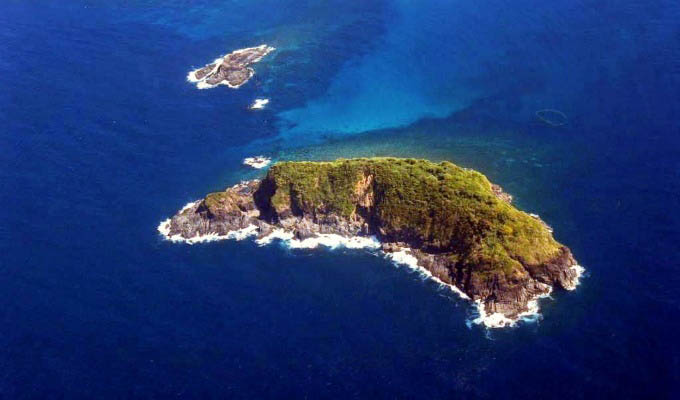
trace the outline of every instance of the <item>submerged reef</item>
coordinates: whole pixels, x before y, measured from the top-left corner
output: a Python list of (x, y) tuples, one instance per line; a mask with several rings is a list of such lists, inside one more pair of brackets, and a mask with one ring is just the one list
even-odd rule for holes
[(191, 71), (188, 75), (187, 79), (191, 82), (196, 83), (199, 89), (212, 88), (220, 84), (224, 84), (232, 88), (237, 88), (243, 85), (254, 75), (254, 70), (249, 66), (259, 61), (266, 55), (275, 50), (275, 48), (263, 44), (256, 47), (246, 48), (238, 50), (217, 59), (204, 67)]
[(387, 254), (407, 254), (417, 261), (417, 265), (445, 284), (450, 285), (477, 304), (491, 326), (504, 326), (533, 311), (538, 297), (549, 294), (553, 287), (573, 289), (578, 282), (580, 270), (569, 249), (555, 240), (548, 226), (539, 218), (519, 210), (510, 203), (513, 198), (479, 172), (459, 167), (449, 162), (434, 163), (426, 160), (390, 158), (342, 159), (331, 162), (280, 162), (273, 165), (263, 179), (245, 182), (220, 192), (208, 194), (204, 199), (191, 203), (158, 228), (170, 240), (198, 241), (202, 238), (219, 238), (258, 235), (260, 239), (285, 233), (298, 241), (332, 234), (344, 237), (375, 237)]

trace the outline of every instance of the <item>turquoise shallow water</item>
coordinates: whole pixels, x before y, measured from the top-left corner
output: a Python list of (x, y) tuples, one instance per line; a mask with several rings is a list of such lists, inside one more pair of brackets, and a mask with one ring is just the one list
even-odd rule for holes
[[(466, 88), (463, 63), (465, 48), (458, 48), (460, 44), (465, 43), (464, 37), (453, 40), (458, 32), (449, 28), (457, 24), (452, 19), (458, 7), (439, 3), (433, 7), (422, 7), (412, 2), (401, 2), (393, 11), (386, 34), (372, 43), (366, 54), (348, 60), (333, 79), (326, 93), (307, 102), (303, 107), (285, 111), (280, 114), (284, 122), (293, 126), (289, 129), (284, 129), (282, 133), (285, 138), (327, 133), (353, 133), (408, 124), (426, 116), (443, 117), (468, 105), (477, 97), (475, 92), (480, 89)], [(447, 43), (446, 49), (442, 49), (442, 43)]]
[[(680, 222), (679, 66), (678, 5), (669, 1), (425, 1), (315, 2), (263, 1), (68, 2), (3, 2), (0, 9), (0, 193), (0, 397), (12, 398), (529, 398), (677, 398), (680, 358), (675, 339), (680, 313), (677, 247)], [(469, 304), (407, 269), (363, 251), (317, 249), (304, 251), (231, 240), (192, 246), (165, 242), (156, 231), (159, 222), (193, 199), (264, 173), (241, 165), (244, 157), (261, 154), (280, 160), (321, 160), (360, 156), (400, 156), (447, 160), (481, 171), (512, 194), (519, 208), (540, 214), (588, 271), (576, 292), (557, 292), (541, 302), (541, 319), (509, 329), (488, 331), (465, 323), (475, 315)], [(239, 89), (198, 90), (185, 80), (187, 72), (231, 50), (264, 42), (279, 48), (255, 67), (254, 79)], [(568, 117), (565, 126), (553, 127), (536, 118), (536, 110), (558, 109)], [(254, 113), (246, 108), (258, 96), (272, 99), (266, 109)]]

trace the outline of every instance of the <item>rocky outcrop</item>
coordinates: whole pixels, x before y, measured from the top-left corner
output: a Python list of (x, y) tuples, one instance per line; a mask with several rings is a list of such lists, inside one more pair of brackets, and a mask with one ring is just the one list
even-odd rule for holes
[(237, 88), (244, 84), (254, 75), (254, 71), (250, 66), (259, 61), (265, 56), (276, 49), (266, 45), (261, 45), (256, 47), (240, 49), (218, 59), (202, 68), (190, 72), (188, 76), (188, 80), (196, 83), (199, 88), (210, 88), (222, 84), (226, 85), (232, 88)]
[(348, 237), (375, 235), (382, 243), (382, 250), (389, 253), (408, 248), (419, 264), (442, 282), (455, 286), (473, 300), (482, 302), (487, 314), (499, 313), (506, 318), (512, 319), (527, 311), (529, 302), (557, 287), (571, 290), (579, 279), (570, 249), (554, 241), (543, 222), (516, 209), (510, 203), (512, 198), (477, 172), (461, 169), (450, 163), (435, 164), (420, 160), (382, 159), (341, 160), (334, 163), (282, 163), (274, 165), (263, 180), (245, 182), (221, 192), (209, 194), (205, 199), (192, 204), (170, 219), (167, 227), (168, 235), (188, 239), (203, 235), (227, 235), (231, 232), (254, 227), (262, 238), (278, 228), (290, 232), (300, 240), (323, 234), (335, 234)]

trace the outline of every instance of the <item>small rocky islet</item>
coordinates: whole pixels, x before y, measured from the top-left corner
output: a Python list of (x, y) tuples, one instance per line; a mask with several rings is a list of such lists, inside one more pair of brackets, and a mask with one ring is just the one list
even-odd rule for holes
[(493, 315), (501, 327), (528, 313), (537, 298), (549, 294), (554, 287), (570, 290), (577, 286), (580, 270), (569, 249), (554, 239), (550, 228), (538, 217), (519, 210), (511, 204), (512, 197), (480, 173), (448, 162), (434, 163), (426, 160), (391, 158), (370, 158), (366, 159), (342, 159), (330, 162), (278, 162), (270, 168), (263, 179), (244, 182), (190, 204), (160, 226), (159, 230), (169, 239), (190, 241), (204, 236), (229, 237), (236, 232), (246, 232), (263, 238), (281, 229), (300, 241), (329, 233), (345, 237), (376, 237), (387, 254), (407, 249), (420, 266), (443, 283), (454, 287), (479, 305), (481, 314)]
[(225, 85), (231, 88), (238, 88), (244, 84), (253, 76), (255, 72), (250, 66), (258, 62), (269, 53), (275, 50), (275, 48), (264, 44), (259, 46), (236, 50), (224, 56), (219, 58), (203, 67), (189, 72), (187, 79), (191, 82), (196, 83), (198, 88), (202, 89), (214, 87), (221, 84)]

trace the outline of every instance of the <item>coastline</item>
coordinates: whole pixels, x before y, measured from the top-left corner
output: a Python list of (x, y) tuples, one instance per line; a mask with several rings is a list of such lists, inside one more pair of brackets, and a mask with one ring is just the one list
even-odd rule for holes
[[(187, 204), (181, 211), (159, 225), (159, 230), (168, 240), (193, 243), (254, 236), (260, 246), (279, 238), (288, 248), (344, 247), (377, 250), (398, 265), (404, 265), (448, 287), (462, 297), (473, 301), (478, 310), (472, 322), (491, 328), (512, 326), (522, 319), (539, 319), (538, 299), (551, 293), (553, 286), (572, 290), (583, 272), (567, 247), (554, 240), (550, 227), (538, 217), (521, 211), (511, 205), (512, 196), (477, 172), (444, 162), (437, 164), (424, 160), (377, 157), (326, 162), (279, 162), (268, 170), (265, 178), (245, 181), (219, 192), (209, 193), (204, 199)], [(400, 193), (405, 184), (422, 190), (405, 192), (411, 200), (403, 202)], [(484, 223), (478, 224), (468, 216), (475, 213), (485, 216)], [(418, 176), (426, 180), (425, 189), (419, 185)], [(449, 196), (440, 195), (441, 189)], [(421, 221), (428, 222), (420, 228)]]
[[(170, 236), (170, 217), (160, 223), (157, 229), (164, 239), (173, 242), (183, 242), (190, 245), (225, 240), (243, 240), (253, 236), (256, 244), (261, 247), (269, 245), (277, 240), (290, 249), (313, 249), (322, 246), (332, 250), (339, 248), (356, 249), (363, 249), (375, 252), (384, 258), (390, 261), (396, 266), (406, 266), (424, 279), (433, 281), (441, 287), (449, 289), (460, 298), (467, 301), (476, 309), (477, 317), (466, 321), (467, 326), (480, 325), (488, 329), (515, 327), (518, 322), (537, 322), (541, 317), (538, 299), (550, 297), (554, 287), (546, 284), (548, 292), (534, 297), (527, 302), (528, 310), (519, 314), (513, 319), (507, 317), (500, 313), (487, 313), (483, 302), (479, 299), (473, 301), (464, 292), (454, 285), (443, 282), (428, 270), (419, 264), (411, 249), (406, 247), (399, 247), (399, 251), (389, 252), (382, 250), (382, 243), (374, 236), (359, 236), (347, 237), (336, 234), (321, 234), (300, 240), (295, 238), (293, 231), (277, 228), (263, 236), (259, 236), (260, 228), (252, 224), (237, 230), (230, 231), (223, 235), (212, 233), (195, 236), (191, 238), (185, 238), (178, 234)], [(578, 264), (569, 267), (577, 273), (573, 286), (565, 289), (573, 292), (579, 285), (586, 269)], [(179, 213), (189, 209), (202, 200), (197, 200), (184, 206)]]

